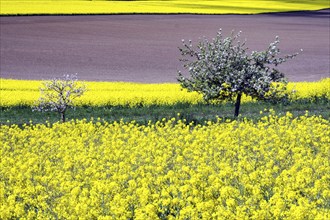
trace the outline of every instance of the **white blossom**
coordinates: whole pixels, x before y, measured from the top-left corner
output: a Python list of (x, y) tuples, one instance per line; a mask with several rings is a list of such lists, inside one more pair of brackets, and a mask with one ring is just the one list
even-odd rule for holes
[(66, 74), (60, 79), (55, 78), (51, 80), (43, 82), (40, 91), (40, 97), (33, 108), (33, 111), (51, 111), (58, 112), (61, 116), (62, 123), (65, 121), (65, 113), (68, 108), (73, 108), (75, 104), (74, 101), (77, 98), (83, 95), (86, 90), (86, 85), (82, 83), (78, 83), (77, 78), (77, 74), (70, 75)]
[[(178, 80), (183, 88), (201, 93), (206, 101), (219, 100), (234, 100), (236, 97), (236, 104), (239, 108), (240, 99), (242, 94), (248, 95), (256, 99), (267, 100), (273, 101), (282, 96), (285, 89), (286, 81), (284, 74), (277, 69), (278, 65), (298, 55), (298, 53), (282, 57), (278, 57), (281, 51), (278, 49), (279, 39), (278, 35), (265, 51), (258, 52), (253, 50), (249, 55), (245, 46), (246, 39), (243, 43), (239, 39), (241, 32), (235, 35), (233, 31), (230, 37), (222, 38), (221, 28), (216, 37), (209, 41), (204, 37), (194, 48), (190, 40), (188, 45), (183, 41), (183, 48), (179, 48), (184, 59), (180, 59), (184, 64), (184, 68), (188, 71), (190, 78), (179, 71)], [(278, 88), (274, 87), (274, 82), (278, 82), (284, 85)]]

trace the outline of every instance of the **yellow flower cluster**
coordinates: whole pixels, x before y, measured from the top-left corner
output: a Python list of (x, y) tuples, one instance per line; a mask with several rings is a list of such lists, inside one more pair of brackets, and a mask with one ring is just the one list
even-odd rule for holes
[(124, 106), (128, 106), (132, 107), (142, 105), (146, 106), (155, 105), (172, 105), (180, 102), (185, 103), (197, 104), (198, 102), (202, 102), (202, 96), (196, 93), (190, 93), (184, 90), (182, 90), (179, 84), (170, 83), (160, 84), (144, 84), (136, 83), (114, 82), (90, 82), (86, 84), (89, 91), (83, 96), (81, 100), (80, 105), (100, 106), (109, 105), (117, 106), (119, 105)]
[[(77, 105), (102, 106), (108, 105), (117, 106), (128, 106), (132, 107), (142, 105), (146, 106), (153, 105), (172, 105), (178, 103), (188, 103), (195, 104), (203, 102), (203, 97), (195, 92), (191, 93), (181, 89), (180, 85), (175, 83), (157, 84), (149, 84), (118, 82), (86, 82), (88, 91), (78, 100)], [(0, 79), (1, 87), (0, 92), (1, 96), (0, 101), (0, 106), (5, 107), (23, 105), (32, 106), (39, 97), (40, 95), (39, 88), (41, 85), (41, 81), (16, 80), (4, 79)], [(305, 98), (325, 97), (330, 99), (330, 77), (317, 82), (305, 82), (289, 83), (288, 88), (291, 99), (295, 100)], [(247, 97), (243, 97), (243, 102), (251, 101), (251, 98)]]
[(309, 82), (289, 83), (287, 88), (290, 93), (291, 99), (308, 99), (313, 98), (311, 99), (323, 97), (330, 99), (330, 78), (326, 78), (322, 80), (317, 82)]
[(282, 117), (266, 116), (256, 123), (246, 120), (240, 121), (208, 122), (204, 125), (188, 125), (183, 121), (173, 119), (168, 121), (164, 120), (144, 126), (138, 125), (133, 122), (128, 123), (120, 122), (110, 123), (99, 121), (93, 123), (85, 120), (33, 126), (2, 125), (0, 135), (1, 146), (0, 175), (0, 219), (78, 219), (178, 219), (330, 219), (330, 162), (329, 157), (330, 135), (330, 122), (320, 117), (303, 116), (294, 120), (291, 114)]
[[(128, 106), (132, 107), (140, 105), (172, 105), (180, 102), (196, 104), (202, 101), (202, 97), (196, 93), (191, 93), (182, 90), (179, 84), (170, 83), (162, 84), (146, 84), (122, 82), (86, 82), (88, 91), (78, 100), (77, 105), (102, 106), (106, 105), (119, 106)], [(1, 79), (1, 93), (0, 106), (6, 107), (22, 105), (32, 106), (40, 96), (39, 88), (42, 82), (40, 81), (16, 80)]]

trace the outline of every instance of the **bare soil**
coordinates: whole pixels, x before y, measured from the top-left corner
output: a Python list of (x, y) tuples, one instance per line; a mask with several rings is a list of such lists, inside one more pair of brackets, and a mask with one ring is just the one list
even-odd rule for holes
[(191, 39), (195, 44), (203, 35), (211, 39), (221, 27), (225, 36), (230, 34), (232, 30), (242, 31), (242, 38), (247, 40), (247, 46), (252, 50), (263, 50), (275, 39), (276, 34), (281, 38), (280, 48), (283, 55), (303, 51), (298, 57), (285, 63), (281, 69), (286, 75), (290, 81), (314, 81), (326, 77), (330, 77), (330, 18), (330, 9), (312, 12), (299, 12), (253, 15), (115, 15), (63, 16), (0, 16), (0, 37), (1, 43), (0, 74), (2, 78), (27, 79), (47, 79), (67, 74), (78, 73), (79, 79), (98, 81), (126, 81), (150, 83), (176, 82), (177, 71), (183, 69), (179, 60), (180, 56), (178, 48), (181, 44), (182, 39)]

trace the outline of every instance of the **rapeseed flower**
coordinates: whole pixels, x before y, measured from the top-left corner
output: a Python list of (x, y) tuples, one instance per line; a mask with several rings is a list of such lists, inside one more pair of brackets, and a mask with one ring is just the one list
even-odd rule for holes
[[(88, 89), (81, 98), (76, 100), (75, 105), (82, 106), (125, 106), (129, 107), (159, 105), (172, 105), (180, 103), (186, 103), (193, 104), (204, 103), (202, 96), (196, 92), (187, 92), (186, 90), (182, 90), (179, 84), (172, 83), (156, 84), (127, 83), (121, 82), (86, 82)], [(39, 88), (41, 85), (42, 81), (1, 79), (0, 77), (1, 86), (0, 90), (1, 92), (0, 107), (22, 106), (33, 106), (40, 96)], [(305, 82), (289, 83), (287, 92), (290, 100), (297, 100), (304, 99), (315, 100), (325, 98), (330, 100), (330, 77), (316, 82)], [(243, 96), (242, 102), (249, 102), (254, 101), (249, 97)]]
[(133, 122), (95, 123), (84, 120), (79, 120), (63, 123), (18, 126), (14, 125), (1, 125), (0, 138), (2, 145), (0, 149), (0, 219), (20, 218), (55, 219), (97, 218), (104, 219), (268, 219), (272, 218), (295, 219), (330, 219), (329, 209), (330, 193), (329, 185), (330, 173), (329, 155), (330, 135), (330, 122), (320, 117), (306, 115), (294, 119), (290, 113), (281, 117), (271, 114), (256, 122), (245, 120), (239, 121), (215, 122), (194, 126), (175, 119), (164, 120), (146, 125), (139, 125)]

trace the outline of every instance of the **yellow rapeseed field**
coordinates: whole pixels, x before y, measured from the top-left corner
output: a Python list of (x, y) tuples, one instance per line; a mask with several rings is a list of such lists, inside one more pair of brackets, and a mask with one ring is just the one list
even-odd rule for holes
[(211, 14), (249, 14), (271, 12), (310, 10), (316, 10), (328, 8), (329, 4), (327, 0), (302, 0), (298, 1), (276, 0), (235, 0), (237, 1), (223, 0), (216, 1), (212, 0), (196, 0), (192, 1), (184, 0), (161, 0), (127, 1), (78, 0), (0, 0), (0, 14), (6, 15), (11, 14), (102, 14), (135, 13), (188, 13)]
[(287, 112), (286, 116), (280, 117), (274, 115), (266, 116), (256, 123), (247, 120), (210, 123), (194, 126), (173, 119), (143, 126), (134, 123), (114, 122), (116, 123), (79, 121), (18, 127), (17, 125), (1, 125), (0, 136), (0, 219), (184, 219), (330, 219), (330, 122), (320, 117), (306, 115), (293, 119), (291, 114)]
[[(76, 105), (103, 106), (107, 105), (116, 106), (129, 106), (131, 107), (145, 105), (143, 106), (158, 105), (172, 105), (178, 103), (188, 103), (195, 104), (203, 102), (202, 96), (196, 93), (190, 93), (184, 90), (182, 90), (179, 84), (172, 83), (162, 84), (147, 84), (120, 82), (86, 82), (88, 91), (77, 101)], [(0, 79), (0, 106), (3, 107), (17, 106), (21, 105), (32, 106), (39, 97), (40, 95), (39, 88), (41, 85), (42, 81)], [(330, 99), (330, 77), (316, 82), (291, 82), (288, 86), (288, 91), (290, 94), (291, 99), (295, 100), (304, 98), (309, 99), (319, 97), (325, 97)], [(252, 98), (244, 97), (243, 102), (251, 101)]]

